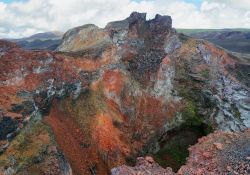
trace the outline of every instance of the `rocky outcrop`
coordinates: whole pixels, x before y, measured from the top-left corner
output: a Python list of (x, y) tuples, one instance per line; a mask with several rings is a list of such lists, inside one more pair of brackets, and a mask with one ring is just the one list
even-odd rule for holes
[(246, 131), (242, 133), (240, 131), (239, 133), (225, 132), (227, 133), (217, 132), (209, 135), (209, 136), (201, 138), (198, 143), (194, 146), (190, 147), (190, 155), (188, 159), (186, 164), (178, 171), (178, 174), (196, 175), (207, 174), (250, 174), (250, 165), (249, 167), (250, 160), (249, 156), (250, 154), (249, 146), (250, 138), (250, 131), (246, 129)]
[[(172, 130), (184, 128), (202, 128), (208, 132), (213, 130), (232, 131), (244, 130), (249, 127), (249, 90), (246, 82), (248, 77), (244, 71), (238, 74), (237, 65), (248, 66), (229, 54), (207, 42), (193, 39), (178, 34), (172, 27), (172, 17), (157, 15), (151, 20), (146, 20), (146, 14), (134, 12), (125, 20), (109, 23), (103, 30), (94, 25), (85, 25), (68, 31), (64, 36), (63, 42), (56, 52), (37, 52), (25, 51), (8, 42), (0, 41), (1, 54), (0, 61), (0, 103), (1, 115), (8, 118), (2, 118), (0, 126), (9, 131), (1, 133), (1, 143), (4, 147), (3, 153), (0, 157), (0, 167), (13, 172), (23, 174), (30, 167), (38, 167), (43, 173), (51, 159), (57, 160), (57, 170), (75, 174), (108, 174), (112, 168), (128, 163), (133, 163), (136, 157), (158, 152), (161, 148), (161, 144)], [(168, 173), (169, 169), (162, 169), (154, 163), (149, 164), (143, 160), (142, 166), (138, 164), (139, 168), (153, 168), (149, 171)], [(19, 133), (6, 143), (7, 135), (17, 129)], [(55, 146), (59, 151), (52, 155), (47, 148)], [(16, 163), (12, 165), (8, 161), (13, 154)], [(37, 156), (42, 160), (37, 164), (35, 160)], [(66, 162), (65, 166), (61, 166), (61, 162)], [(60, 159), (61, 151), (64, 156)], [(35, 139), (35, 135), (41, 139)], [(8, 126), (5, 126), (7, 120)]]
[(111, 44), (111, 41), (109, 36), (108, 33), (94, 25), (90, 24), (87, 24), (89, 25), (86, 25), (69, 30), (63, 37), (63, 41), (61, 45), (57, 48), (58, 51), (65, 52), (77, 52), (91, 48), (96, 47), (105, 47), (105, 45), (110, 44)]
[[(228, 131), (238, 131), (243, 130), (249, 127), (249, 118), (248, 116), (249, 110), (246, 104), (249, 99), (249, 88), (243, 83), (245, 78), (238, 79), (234, 74), (239, 74), (239, 69), (234, 69), (237, 65), (242, 63), (237, 61), (234, 57), (220, 49), (215, 47), (211, 44), (203, 41), (195, 41), (190, 40), (184, 44), (180, 50), (180, 53), (186, 54), (185, 48), (190, 47), (190, 45), (195, 44), (196, 46), (193, 51), (190, 50), (191, 55), (185, 55), (189, 58), (182, 60), (187, 65), (180, 65), (182, 69), (186, 69), (188, 76), (180, 72), (176, 71), (177, 78), (184, 78), (177, 88), (179, 87), (179, 93), (182, 93), (186, 99), (191, 97), (193, 102), (198, 103), (197, 109), (200, 116), (204, 116), (207, 120), (215, 125), (217, 130)], [(187, 78), (192, 79), (192, 85), (185, 88), (180, 86), (188, 84)], [(187, 93), (187, 88), (189, 92), (194, 91), (197, 94)]]
[(161, 167), (154, 161), (152, 157), (148, 157), (142, 158), (144, 157), (138, 157), (137, 159), (136, 166), (134, 167), (123, 166), (116, 168), (112, 169), (111, 172), (112, 175), (123, 175), (127, 174), (130, 175), (135, 174), (152, 175), (172, 175), (176, 174), (172, 172), (171, 168), (169, 168), (165, 169)]

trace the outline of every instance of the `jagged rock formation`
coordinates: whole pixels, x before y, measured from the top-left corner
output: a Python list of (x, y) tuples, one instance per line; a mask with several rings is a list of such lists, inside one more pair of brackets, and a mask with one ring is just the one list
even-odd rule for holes
[[(138, 155), (155, 154), (160, 148), (160, 141), (165, 139), (169, 131), (176, 129), (203, 126), (204, 131), (218, 130), (227, 131), (242, 131), (250, 126), (249, 86), (247, 73), (249, 65), (242, 63), (236, 58), (207, 42), (190, 38), (182, 35), (178, 35), (172, 25), (171, 17), (158, 15), (154, 19), (147, 21), (146, 14), (133, 12), (126, 20), (109, 23), (103, 30), (93, 25), (87, 25), (70, 30), (64, 35), (62, 44), (55, 53), (25, 51), (6, 41), (0, 41), (0, 114), (1, 120), (0, 125), (6, 132), (1, 132), (1, 150), (0, 163), (1, 171), (10, 174), (31, 174), (35, 171), (44, 172), (47, 167), (55, 167), (47, 164), (51, 158), (59, 165), (57, 170), (51, 170), (50, 175), (60, 171), (66, 174), (108, 174), (112, 168), (126, 163), (132, 163)], [(51, 155), (50, 147), (56, 147), (58, 151)], [(35, 135), (40, 138), (38, 143)], [(38, 156), (39, 162), (34, 161)], [(14, 162), (9, 161), (10, 157)]]
[(63, 37), (63, 41), (61, 45), (59, 46), (57, 50), (63, 52), (73, 52), (82, 51), (91, 48), (99, 47), (103, 47), (108, 44), (111, 44), (111, 41), (109, 36), (108, 33), (103, 30), (92, 24), (88, 24), (83, 26), (75, 28), (74, 28), (65, 33), (65, 35)]

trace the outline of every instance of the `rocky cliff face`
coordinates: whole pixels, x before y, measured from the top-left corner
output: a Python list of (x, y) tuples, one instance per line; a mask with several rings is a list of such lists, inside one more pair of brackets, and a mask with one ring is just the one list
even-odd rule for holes
[[(213, 130), (230, 131), (242, 131), (250, 126), (249, 86), (247, 72), (249, 65), (241, 62), (236, 58), (207, 42), (190, 38), (182, 35), (178, 35), (172, 25), (171, 17), (158, 15), (154, 19), (147, 21), (146, 14), (133, 12), (126, 20), (109, 23), (103, 30), (94, 25), (85, 25), (68, 31), (63, 38), (63, 42), (55, 53), (25, 51), (6, 41), (0, 41), (0, 104), (1, 150), (0, 163), (1, 171), (8, 174), (18, 174), (40, 172), (46, 174), (108, 174), (112, 168), (127, 163), (132, 163), (138, 155), (154, 154), (161, 149), (161, 141), (166, 139), (170, 131), (183, 128), (202, 127), (205, 133)], [(152, 172), (161, 172), (166, 170), (158, 170), (153, 166)], [(56, 166), (48, 163), (54, 162)]]

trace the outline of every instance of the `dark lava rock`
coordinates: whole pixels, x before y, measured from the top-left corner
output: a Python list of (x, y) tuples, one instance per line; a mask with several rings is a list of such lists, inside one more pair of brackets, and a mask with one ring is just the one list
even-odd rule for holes
[(19, 113), (24, 109), (24, 105), (20, 104), (12, 104), (12, 107), (10, 111), (12, 112)]
[(130, 24), (136, 23), (139, 22), (145, 22), (146, 20), (146, 13), (143, 13), (133, 12), (127, 19)]
[(23, 103), (22, 101), (23, 108), (22, 115), (23, 115), (26, 116), (24, 115), (29, 115), (35, 110), (34, 103), (33, 101), (24, 101)]
[(0, 120), (0, 140), (6, 140), (7, 135), (10, 133), (14, 132), (18, 126), (18, 122), (17, 121), (12, 119), (9, 117), (4, 116), (4, 118), (3, 116)]

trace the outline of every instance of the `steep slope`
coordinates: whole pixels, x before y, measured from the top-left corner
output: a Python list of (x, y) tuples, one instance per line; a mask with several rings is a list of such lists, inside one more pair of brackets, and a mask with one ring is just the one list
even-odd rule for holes
[[(22, 50), (15, 45), (5, 41), (0, 42), (0, 78), (0, 92), (1, 126), (5, 132), (1, 133), (2, 154), (0, 158), (1, 171), (22, 174), (33, 169), (29, 167), (36, 167), (36, 171), (42, 174), (50, 159), (50, 145), (56, 150), (53, 159), (59, 162), (57, 173), (51, 170), (51, 174), (58, 174), (58, 171), (67, 174), (108, 174), (111, 169), (126, 163), (133, 165), (137, 156), (156, 153), (163, 148), (170, 135), (181, 130), (198, 130), (204, 135), (214, 130), (229, 131), (242, 131), (250, 127), (249, 84), (249, 65), (235, 57), (207, 42), (180, 35), (173, 29), (171, 17), (158, 15), (152, 20), (146, 20), (146, 14), (134, 12), (127, 19), (109, 23), (103, 30), (94, 25), (86, 25), (69, 30), (63, 37), (63, 41), (56, 52), (34, 52)], [(38, 129), (44, 139), (37, 143), (32, 134)], [(31, 150), (31, 153), (22, 155), (23, 150)], [(15, 146), (19, 142), (23, 143), (21, 147)], [(11, 156), (15, 163), (8, 161)], [(40, 154), (38, 163), (35, 159)]]

